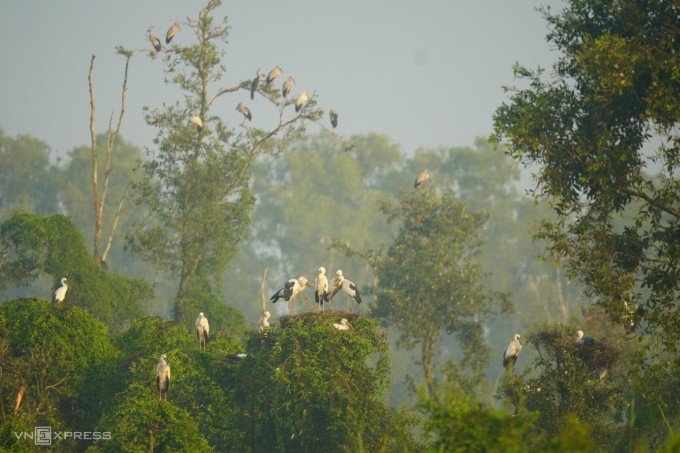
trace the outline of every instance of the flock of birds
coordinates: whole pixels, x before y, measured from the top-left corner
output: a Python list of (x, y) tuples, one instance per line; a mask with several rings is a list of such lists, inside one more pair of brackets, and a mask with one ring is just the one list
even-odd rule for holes
[[(264, 68), (259, 68), (256, 72), (255, 78), (251, 80), (248, 88), (250, 91), (250, 99), (253, 100), (256, 91), (257, 91)], [(156, 53), (162, 51), (162, 45), (161, 41), (156, 34), (152, 31), (153, 27), (151, 25), (147, 30), (148, 37)], [(273, 88), (275, 79), (281, 75), (283, 71), (281, 67), (277, 65), (266, 76), (265, 82), (268, 87)], [(246, 121), (252, 121), (252, 114), (250, 110), (243, 102), (239, 102), (235, 109), (245, 117), (240, 125), (244, 126)], [(281, 91), (282, 97), (286, 100), (296, 82), (292, 76), (289, 76), (287, 80), (282, 84)], [(295, 100), (295, 110), (297, 114), (303, 109), (308, 102), (310, 98), (305, 90)], [(169, 45), (177, 33), (181, 30), (180, 22), (176, 22), (167, 30), (165, 42)], [(200, 133), (203, 128), (203, 122), (199, 115), (192, 113), (189, 119), (190, 123), (195, 126), (196, 130)], [(329, 112), (329, 120), (334, 131), (338, 125), (338, 111), (332, 106)]]

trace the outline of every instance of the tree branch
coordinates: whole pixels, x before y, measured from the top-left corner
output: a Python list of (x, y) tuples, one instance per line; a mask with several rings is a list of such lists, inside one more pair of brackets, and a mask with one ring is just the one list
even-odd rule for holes
[(677, 218), (680, 218), (680, 211), (661, 205), (655, 200), (646, 194), (624, 187), (617, 190), (620, 191), (619, 192), (633, 196), (637, 197), (645, 201), (649, 204), (660, 209), (665, 212)]

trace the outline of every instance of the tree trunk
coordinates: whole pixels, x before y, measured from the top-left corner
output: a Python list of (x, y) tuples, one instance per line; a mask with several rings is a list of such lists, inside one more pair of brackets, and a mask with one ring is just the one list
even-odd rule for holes
[(422, 361), (426, 384), (430, 397), (436, 400), (437, 396), (433, 374), (433, 368), (435, 351), (436, 341), (436, 335), (429, 335), (423, 339), (422, 348)]

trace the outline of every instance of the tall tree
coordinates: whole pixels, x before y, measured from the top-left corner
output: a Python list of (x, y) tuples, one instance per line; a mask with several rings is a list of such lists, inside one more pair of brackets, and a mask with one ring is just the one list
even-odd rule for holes
[[(379, 209), (387, 218), (388, 223), (396, 222), (400, 225), (397, 235), (388, 247), (360, 253), (372, 264), (377, 280), (375, 316), (396, 327), (400, 336), (400, 344), (409, 349), (420, 345), (423, 370), (430, 397), (436, 398), (435, 366), (438, 343), (444, 333), (454, 334), (463, 353), (462, 367), (471, 370), (473, 377), (480, 378), (488, 362), (490, 352), (483, 337), (482, 321), (499, 308), (504, 311), (511, 309), (507, 294), (485, 290), (480, 280), (483, 274), (482, 266), (475, 259), (480, 247), (479, 232), (489, 217), (484, 211), (470, 212), (464, 203), (458, 201), (449, 193), (438, 194), (432, 187), (424, 186), (408, 192), (402, 191), (397, 204), (383, 202)], [(350, 254), (358, 253), (337, 241), (335, 246)]]
[(112, 156), (124, 119), (126, 106), (128, 71), (133, 52), (118, 48), (118, 53), (126, 57), (124, 68), (124, 75), (121, 93), (121, 106), (115, 128), (112, 127), (113, 113), (109, 120), (106, 138), (103, 179), (100, 183), (100, 173), (98, 151), (98, 142), (95, 125), (96, 109), (95, 94), (93, 78), (95, 55), (91, 56), (88, 79), (90, 102), (90, 116), (89, 125), (91, 142), (90, 146), (92, 170), (91, 174), (94, 206), (94, 233), (93, 258), (106, 269), (106, 260), (111, 249), (114, 236), (118, 226), (121, 212), (128, 193), (127, 188), (120, 198), (112, 221), (106, 246), (102, 249), (102, 232), (106, 203), (109, 192), (109, 181), (112, 168)]
[[(243, 124), (239, 127), (231, 126), (214, 112), (224, 102), (227, 95), (247, 97), (250, 91), (251, 81), (247, 80), (233, 87), (217, 89), (213, 87), (224, 76), (225, 68), (222, 60), (229, 29), (226, 16), (222, 21), (214, 21), (213, 14), (221, 4), (221, 0), (210, 0), (196, 20), (188, 19), (184, 27), (192, 30), (197, 42), (189, 45), (180, 44), (178, 35), (170, 48), (162, 50), (169, 80), (184, 92), (184, 99), (151, 111), (147, 114), (147, 122), (158, 129), (157, 150), (148, 150), (148, 160), (143, 164), (144, 180), (136, 185), (137, 203), (151, 211), (151, 216), (131, 230), (128, 237), (133, 248), (157, 264), (179, 274), (177, 300), (184, 295), (192, 278), (200, 272), (213, 278), (219, 276), (246, 233), (254, 200), (249, 187), (250, 165), (259, 154), (281, 154), (287, 142), (302, 133), (308, 120), (318, 120), (322, 112), (315, 108), (314, 95), (295, 115), (290, 112), (294, 102), (281, 97), (271, 84), (259, 83), (258, 92), (278, 110), (277, 120), (265, 130)], [(233, 106), (237, 103), (235, 99), (227, 104)], [(201, 128), (196, 125), (200, 118)]]
[(536, 171), (535, 197), (549, 201), (558, 217), (543, 224), (539, 236), (550, 240), (550, 251), (559, 259), (566, 257), (568, 272), (585, 283), (589, 295), (611, 315), (612, 319), (629, 328), (633, 326), (649, 333), (667, 350), (678, 352), (680, 328), (680, 263), (677, 236), (680, 229), (680, 184), (676, 174), (680, 153), (680, 86), (677, 69), (680, 65), (678, 31), (680, 27), (680, 10), (676, 1), (573, 0), (558, 15), (545, 8), (543, 13), (551, 28), (547, 38), (561, 52), (551, 80), (545, 80), (542, 71), (517, 66), (514, 74), (529, 83), (523, 88), (508, 88), (510, 99), (498, 108), (495, 115), (495, 138), (507, 144), (507, 153)]

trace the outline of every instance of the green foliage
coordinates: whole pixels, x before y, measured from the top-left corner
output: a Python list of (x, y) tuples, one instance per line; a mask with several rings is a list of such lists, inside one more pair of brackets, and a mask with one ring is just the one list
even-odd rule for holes
[(503, 390), (516, 396), (520, 395), (520, 405), (522, 409), (539, 413), (540, 417), (536, 420), (536, 426), (546, 438), (557, 436), (561, 430), (568, 429), (570, 416), (591, 426), (590, 437), (600, 448), (615, 451), (624, 447), (625, 440), (621, 435), (626, 425), (621, 422), (626, 406), (623, 396), (624, 385), (616, 375), (615, 365), (622, 351), (605, 340), (598, 338), (591, 344), (576, 343), (575, 327), (543, 324), (527, 335), (527, 343), (536, 350), (537, 356), (528, 372), (524, 373), (523, 378), (504, 383)]
[(59, 187), (57, 183), (57, 169), (49, 163), (49, 148), (47, 144), (29, 135), (18, 135), (15, 139), (5, 135), (0, 127), (0, 221), (7, 219), (14, 210), (21, 209), (43, 215), (57, 211)]
[[(106, 327), (79, 307), (58, 306), (43, 300), (24, 300), (6, 302), (0, 306), (0, 368), (2, 372), (0, 383), (1, 407), (6, 408), (3, 412), (3, 433), (0, 439), (0, 445), (7, 447), (24, 442), (13, 437), (9, 430), (32, 432), (34, 426), (51, 426), (56, 430), (92, 430), (94, 423), (109, 406), (118, 385), (114, 377), (115, 363), (118, 356), (106, 333)], [(21, 386), (25, 388), (25, 394), (15, 419), (11, 413)]]
[(246, 328), (245, 316), (238, 309), (226, 304), (212, 292), (209, 284), (203, 276), (199, 275), (190, 283), (185, 295), (178, 299), (175, 305), (175, 319), (190, 330), (192, 334), (195, 333), (195, 321), (199, 313), (203, 312), (209, 321), (211, 336), (212, 338), (222, 329), (239, 338), (243, 338)]
[[(396, 419), (382, 402), (381, 397), (388, 384), (389, 365), (384, 334), (374, 321), (346, 313), (337, 313), (317, 315), (311, 313), (284, 318), (265, 332), (253, 332), (246, 348), (248, 356), (238, 363), (234, 375), (233, 397), (238, 409), (236, 420), (248, 443), (242, 447), (233, 449), (241, 451), (325, 451), (330, 452), (359, 451), (359, 437), (367, 451), (379, 451), (393, 444), (397, 429)], [(349, 318), (356, 331), (339, 331), (331, 325), (341, 317)]]
[(2, 255), (0, 255), (0, 284), (29, 285), (41, 274), (51, 275), (56, 282), (63, 277), (67, 277), (69, 288), (64, 302), (69, 305), (76, 305), (85, 308), (114, 331), (121, 330), (130, 321), (141, 314), (141, 301), (152, 296), (151, 288), (144, 281), (128, 278), (115, 272), (105, 273), (88, 253), (81, 235), (68, 218), (61, 215), (42, 217), (31, 214), (18, 212), (0, 225), (0, 242), (2, 246)]
[(680, 185), (675, 175), (680, 154), (680, 139), (677, 128), (680, 112), (677, 90), (677, 69), (680, 65), (676, 42), (677, 4), (672, 1), (663, 1), (577, 0), (558, 14), (543, 11), (551, 29), (548, 39), (562, 54), (554, 68), (554, 79), (545, 81), (541, 72), (518, 67), (515, 74), (529, 83), (527, 88), (508, 88), (510, 100), (498, 108), (495, 115), (496, 139), (507, 142), (507, 153), (537, 171), (534, 195), (550, 202), (558, 217), (542, 226), (539, 236), (551, 242), (550, 251), (558, 260), (566, 258), (568, 272), (585, 283), (587, 292), (615, 321), (642, 329), (663, 347), (677, 354), (680, 316), (677, 300), (680, 275), (676, 235), (680, 224), (680, 213), (677, 207)]
[(399, 232), (387, 250), (370, 251), (365, 255), (374, 269), (378, 282), (374, 315), (395, 326), (400, 333), (400, 343), (409, 349), (419, 344), (422, 349), (422, 361), (430, 394), (435, 395), (433, 368), (437, 343), (444, 332), (455, 335), (463, 354), (462, 365), (470, 368), (474, 376), (480, 377), (489, 359), (489, 351), (483, 338), (481, 321), (492, 314), (498, 305), (503, 312), (511, 309), (507, 294), (485, 291), (480, 281), (483, 274), (480, 264), (474, 260), (479, 251), (480, 242), (478, 234), (489, 216), (483, 212), (469, 212), (465, 204), (455, 200), (451, 194), (445, 193), (440, 196), (431, 188), (425, 186), (415, 190), (400, 193), (399, 204), (381, 203), (380, 209), (390, 223), (398, 220)]

